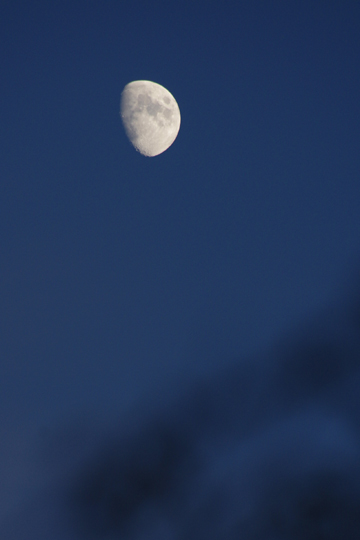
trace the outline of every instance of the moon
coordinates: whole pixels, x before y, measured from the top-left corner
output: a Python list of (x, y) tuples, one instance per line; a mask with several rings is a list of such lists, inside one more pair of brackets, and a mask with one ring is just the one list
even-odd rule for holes
[(131, 82), (125, 86), (121, 96), (120, 113), (126, 134), (130, 141), (138, 152), (145, 156), (152, 157), (161, 154), (171, 146), (178, 134), (181, 120), (179, 107), (175, 99), (169, 91), (161, 85), (150, 81), (141, 80)]

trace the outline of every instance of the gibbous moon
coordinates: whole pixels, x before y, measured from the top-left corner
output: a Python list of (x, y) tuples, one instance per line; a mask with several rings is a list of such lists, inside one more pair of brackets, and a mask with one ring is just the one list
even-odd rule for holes
[(180, 111), (177, 102), (169, 91), (162, 86), (154, 82), (140, 80), (142, 81), (134, 81), (126, 85), (121, 95), (120, 113), (127, 136), (137, 151), (146, 156), (152, 157), (162, 153), (173, 143), (177, 136), (180, 126)]

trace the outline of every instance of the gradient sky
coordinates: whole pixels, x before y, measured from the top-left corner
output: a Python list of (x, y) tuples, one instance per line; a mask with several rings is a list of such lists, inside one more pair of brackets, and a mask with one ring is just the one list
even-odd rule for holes
[[(219, 364), (263, 349), (287, 329), (328, 303), (342, 286), (359, 259), (360, 231), (360, 32), (360, 3), (352, 1), (273, 1), (219, 2), (126, 0), (39, 2), (3, 2), (0, 13), (1, 72), (2, 76), (0, 194), (0, 406), (1, 418), (20, 423), (50, 411), (113, 408), (145, 390), (172, 389), (177, 379), (190, 379)], [(164, 86), (174, 95), (180, 107), (182, 122), (177, 141), (164, 153), (151, 159), (139, 155), (127, 140), (118, 114), (122, 87), (136, 79), (152, 80)]]

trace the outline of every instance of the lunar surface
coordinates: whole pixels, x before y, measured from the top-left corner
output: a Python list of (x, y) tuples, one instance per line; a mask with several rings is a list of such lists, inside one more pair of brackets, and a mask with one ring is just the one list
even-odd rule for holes
[(126, 85), (122, 93), (120, 109), (120, 113), (127, 136), (137, 151), (146, 156), (152, 157), (162, 153), (169, 148), (176, 138), (180, 127), (180, 111), (177, 102), (169, 91), (162, 86), (154, 82), (140, 80), (142, 81), (134, 81)]

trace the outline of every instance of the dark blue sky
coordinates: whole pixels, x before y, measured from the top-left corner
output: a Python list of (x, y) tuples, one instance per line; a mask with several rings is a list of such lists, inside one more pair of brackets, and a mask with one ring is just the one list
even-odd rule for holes
[[(180, 374), (190, 379), (212, 365), (262, 349), (282, 332), (329, 302), (349, 276), (349, 269), (359, 261), (360, 229), (360, 69), (360, 4), (353, 1), (144, 2), (139, 0), (87, 2), (4, 2), (0, 14), (2, 94), (1, 106), (0, 231), (0, 400), (2, 418), (15, 419), (52, 410), (112, 407), (142, 388), (172, 388)], [(183, 118), (178, 138), (166, 153), (147, 159), (133, 150), (124, 133), (119, 116), (120, 95), (125, 84), (136, 79), (152, 80), (166, 87), (177, 100)]]

